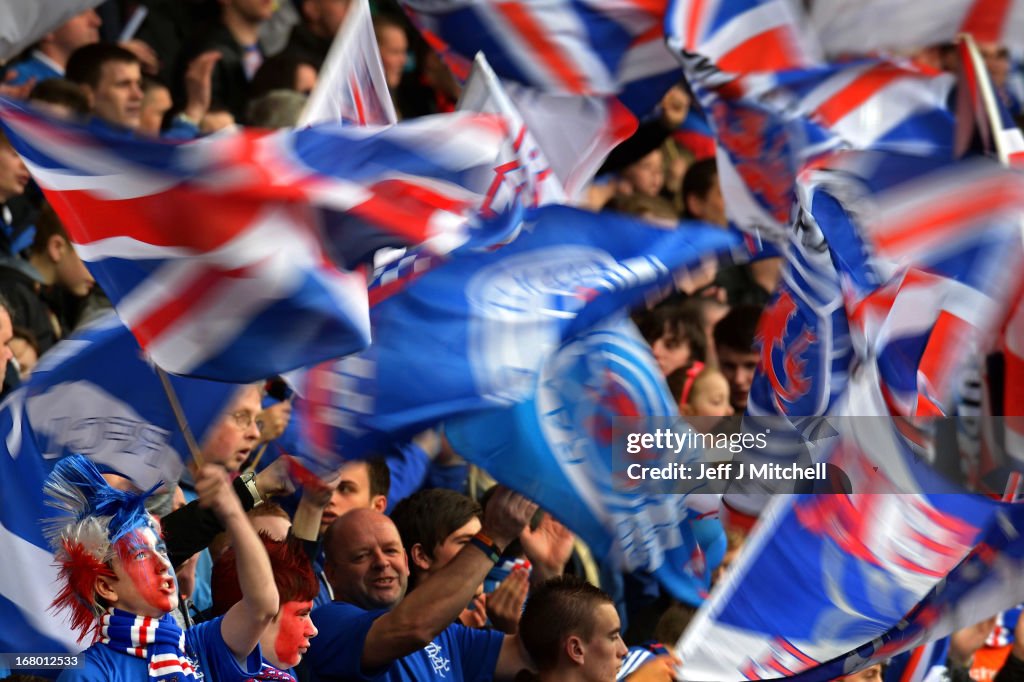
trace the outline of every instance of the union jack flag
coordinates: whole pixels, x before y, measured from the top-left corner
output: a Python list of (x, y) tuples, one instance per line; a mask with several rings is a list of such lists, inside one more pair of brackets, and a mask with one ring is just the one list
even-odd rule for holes
[(678, 78), (678, 65), (664, 45), (662, 28), (665, 1), (582, 2), (569, 0), (456, 2), (443, 0), (406, 0), (401, 3), (430, 44), (443, 55), (456, 75), (465, 78), (469, 71), (469, 61), (478, 51), (484, 53), (497, 75), (551, 93), (566, 95), (618, 95), (629, 109), (639, 115), (646, 114)]
[(334, 262), (352, 263), (352, 254), (369, 250), (381, 240), (394, 244), (422, 243), (444, 252), (466, 239), (470, 210), (480, 199), (460, 183), (477, 167), (492, 167), (507, 131), (499, 117), (463, 115), (430, 118), (378, 131), (332, 126), (274, 133), (252, 131), (180, 145), (130, 138), (108, 131), (88, 129), (44, 118), (3, 100), (0, 115), (7, 133), (64, 223), (78, 251), (113, 302), (122, 319), (157, 364), (170, 372), (231, 381), (248, 381), (360, 350), (370, 341), (365, 276), (356, 272), (339, 270), (321, 244), (328, 242)]

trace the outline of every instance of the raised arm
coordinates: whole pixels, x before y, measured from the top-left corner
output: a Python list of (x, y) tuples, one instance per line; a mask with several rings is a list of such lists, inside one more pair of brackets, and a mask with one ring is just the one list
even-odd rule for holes
[[(362, 663), (365, 669), (378, 668), (424, 647), (446, 628), (455, 621), (461, 611), (474, 596), (477, 586), (483, 581), (498, 556), (483, 552), (476, 542), (471, 542), (446, 566), (418, 587), (389, 612), (378, 618), (370, 628), (364, 644)], [(536, 505), (520, 495), (506, 489), (499, 489), (490, 500), (486, 510), (481, 534), (494, 543), (498, 554), (518, 536), (536, 510)]]
[(206, 465), (201, 469), (196, 484), (201, 505), (212, 510), (226, 530), (236, 553), (237, 570), (242, 599), (227, 612), (221, 625), (221, 634), (225, 642), (238, 659), (244, 659), (252, 652), (279, 609), (279, 599), (270, 563), (262, 542), (243, 511), (241, 504), (231, 487), (224, 470), (214, 465)]

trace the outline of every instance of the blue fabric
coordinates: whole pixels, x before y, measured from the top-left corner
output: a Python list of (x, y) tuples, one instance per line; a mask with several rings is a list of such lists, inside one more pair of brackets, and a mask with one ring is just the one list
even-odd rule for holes
[(504, 637), (500, 632), (467, 628), (459, 624), (450, 625), (425, 648), (395, 661), (381, 670), (363, 671), (361, 664), (362, 652), (367, 634), (374, 620), (386, 611), (367, 611), (347, 603), (336, 602), (314, 609), (312, 619), (320, 634), (312, 640), (307, 657), (313, 681), (356, 680), (378, 680), (390, 682), (428, 682), (432, 680), (442, 680), (446, 682), (483, 681), (492, 679)]
[(36, 57), (32, 56), (11, 66), (10, 69), (15, 71), (17, 75), (9, 84), (12, 85), (21, 85), (34, 78), (36, 83), (55, 78), (61, 78), (64, 74), (60, 73), (44, 62)]
[[(185, 651), (197, 671), (203, 672), (207, 681), (227, 682), (247, 680), (262, 667), (262, 656), (258, 645), (246, 658), (244, 667), (238, 663), (222, 637), (220, 627), (223, 617), (192, 626), (185, 634)], [(84, 662), (81, 668), (65, 670), (57, 680), (61, 682), (71, 681), (80, 682), (135, 682), (148, 679), (148, 662), (144, 659), (117, 652), (105, 644), (96, 643), (82, 653)]]

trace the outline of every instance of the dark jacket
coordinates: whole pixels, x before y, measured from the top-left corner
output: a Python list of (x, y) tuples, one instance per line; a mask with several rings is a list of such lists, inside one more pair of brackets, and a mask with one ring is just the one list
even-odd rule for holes
[(42, 285), (34, 268), (22, 259), (14, 257), (0, 259), (0, 291), (11, 305), (12, 323), (30, 331), (35, 336), (41, 355), (56, 343), (57, 338), (51, 321), (49, 308), (40, 294)]

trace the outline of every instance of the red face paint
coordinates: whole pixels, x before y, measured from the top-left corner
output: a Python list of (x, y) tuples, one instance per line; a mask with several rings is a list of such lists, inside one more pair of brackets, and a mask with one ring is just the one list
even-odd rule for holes
[(161, 615), (170, 611), (177, 605), (177, 587), (162, 542), (150, 528), (143, 528), (131, 532), (119, 540), (115, 546), (124, 573), (131, 585), (121, 585), (118, 589), (119, 608), (141, 615), (151, 616), (156, 615), (152, 610), (159, 611)]
[(291, 668), (298, 664), (309, 645), (309, 640), (317, 635), (317, 631), (309, 617), (312, 606), (312, 601), (291, 601), (284, 604), (279, 615), (279, 627), (274, 643), (274, 649), (278, 662), (285, 668)]

